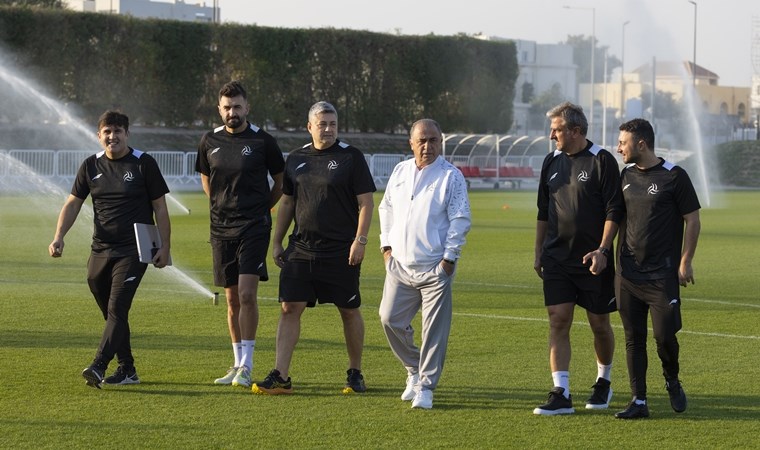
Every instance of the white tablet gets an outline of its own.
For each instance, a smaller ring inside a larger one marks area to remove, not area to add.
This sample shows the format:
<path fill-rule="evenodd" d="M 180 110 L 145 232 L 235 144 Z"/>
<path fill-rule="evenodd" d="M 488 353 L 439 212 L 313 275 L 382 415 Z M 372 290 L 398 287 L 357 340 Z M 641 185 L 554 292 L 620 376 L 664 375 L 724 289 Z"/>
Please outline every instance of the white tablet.
<path fill-rule="evenodd" d="M 156 225 L 138 223 L 134 223 L 135 236 L 136 238 L 140 262 L 149 264 L 152 263 L 152 259 L 156 252 L 162 245 L 160 234 Z M 172 265 L 171 256 L 170 255 L 167 265 Z"/>

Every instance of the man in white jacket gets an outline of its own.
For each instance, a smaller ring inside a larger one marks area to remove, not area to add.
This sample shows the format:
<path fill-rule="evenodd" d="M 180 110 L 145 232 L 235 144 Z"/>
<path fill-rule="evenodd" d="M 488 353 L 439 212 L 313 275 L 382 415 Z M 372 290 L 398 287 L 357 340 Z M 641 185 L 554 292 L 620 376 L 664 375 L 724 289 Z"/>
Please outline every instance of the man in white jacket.
<path fill-rule="evenodd" d="M 387 272 L 379 312 L 384 330 L 392 350 L 407 370 L 406 388 L 400 398 L 405 401 L 412 400 L 412 408 L 432 409 L 433 395 L 443 369 L 452 315 L 452 283 L 457 262 L 471 224 L 471 215 L 465 179 L 460 171 L 441 156 L 442 134 L 439 124 L 431 119 L 422 119 L 413 124 L 410 133 L 410 145 L 415 157 L 398 164 L 390 176 L 379 210 L 381 231 L 380 241 Z M 420 308 L 422 312 L 422 337 L 419 349 L 414 343 L 414 331 L 410 323 Z"/>

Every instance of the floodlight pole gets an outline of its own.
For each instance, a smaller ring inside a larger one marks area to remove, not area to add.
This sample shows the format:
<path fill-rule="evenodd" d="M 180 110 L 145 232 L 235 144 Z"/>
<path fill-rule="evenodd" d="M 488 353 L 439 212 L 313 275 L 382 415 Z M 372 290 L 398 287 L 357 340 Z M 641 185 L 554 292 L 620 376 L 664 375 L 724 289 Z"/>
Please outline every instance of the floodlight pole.
<path fill-rule="evenodd" d="M 625 30 L 626 26 L 631 22 L 629 21 L 625 21 L 622 26 L 622 30 L 621 69 L 621 76 L 620 87 L 621 93 L 620 114 L 620 118 L 621 122 L 625 122 L 625 82 L 624 78 L 625 72 Z"/>
<path fill-rule="evenodd" d="M 594 120 L 595 76 L 595 55 L 595 8 L 583 7 L 577 7 L 566 5 L 563 8 L 591 11 L 592 13 L 592 23 L 591 48 L 591 60 L 590 64 L 591 68 L 590 81 L 591 86 L 590 101 L 590 114 L 588 118 L 588 134 L 592 140 L 594 139 L 593 132 L 592 134 Z"/>
<path fill-rule="evenodd" d="M 696 1 L 690 0 L 686 0 L 690 3 L 694 5 L 694 16 L 693 39 L 693 55 L 692 68 L 693 82 L 693 86 L 696 87 L 696 73 L 697 69 L 696 60 L 697 36 L 697 5 Z"/>

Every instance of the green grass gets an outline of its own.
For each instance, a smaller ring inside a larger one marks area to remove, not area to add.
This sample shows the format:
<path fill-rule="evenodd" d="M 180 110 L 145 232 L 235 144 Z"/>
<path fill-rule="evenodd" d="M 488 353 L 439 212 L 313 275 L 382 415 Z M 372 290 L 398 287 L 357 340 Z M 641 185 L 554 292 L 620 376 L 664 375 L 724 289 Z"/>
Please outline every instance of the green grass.
<path fill-rule="evenodd" d="M 548 326 L 538 277 L 532 270 L 535 211 L 533 192 L 486 191 L 471 193 L 474 220 L 455 283 L 455 311 L 447 361 L 432 411 L 413 410 L 399 399 L 406 373 L 388 348 L 377 315 L 384 274 L 377 242 L 378 223 L 375 217 L 362 276 L 363 311 L 367 330 L 363 367 L 369 390 L 365 395 L 342 396 L 347 361 L 339 316 L 332 306 L 324 305 L 305 312 L 291 371 L 297 393 L 291 396 L 255 396 L 246 390 L 209 384 L 232 363 L 223 303 L 212 307 L 211 300 L 164 271 L 149 268 L 132 309 L 133 346 L 142 385 L 97 389 L 86 388 L 79 372 L 91 361 L 104 325 L 84 280 L 91 226 L 83 215 L 69 235 L 63 258 L 54 260 L 47 255 L 62 197 L 0 197 L 0 235 L 4 244 L 0 264 L 0 448 L 66 448 L 118 446 L 128 448 L 588 448 L 758 448 L 756 429 L 760 416 L 760 387 L 757 382 L 760 341 L 760 229 L 760 192 L 732 192 L 722 196 L 722 206 L 702 211 L 702 232 L 694 265 L 697 284 L 684 290 L 684 330 L 680 333 L 683 383 L 690 402 L 686 413 L 677 415 L 670 409 L 651 338 L 649 378 L 651 419 L 643 421 L 618 421 L 611 416 L 629 401 L 622 328 L 618 316 L 612 316 L 617 338 L 613 382 L 615 393 L 611 410 L 587 412 L 582 406 L 596 375 L 590 330 L 580 309 L 573 330 L 572 386 L 578 413 L 565 417 L 536 417 L 531 410 L 544 401 L 551 386 L 547 347 Z M 206 200 L 197 193 L 180 193 L 177 198 L 194 211 L 191 215 L 173 214 L 173 261 L 189 276 L 212 289 Z M 276 267 L 270 265 L 272 281 L 260 285 L 260 321 L 253 378 L 262 379 L 274 364 L 274 338 L 278 316 Z"/>

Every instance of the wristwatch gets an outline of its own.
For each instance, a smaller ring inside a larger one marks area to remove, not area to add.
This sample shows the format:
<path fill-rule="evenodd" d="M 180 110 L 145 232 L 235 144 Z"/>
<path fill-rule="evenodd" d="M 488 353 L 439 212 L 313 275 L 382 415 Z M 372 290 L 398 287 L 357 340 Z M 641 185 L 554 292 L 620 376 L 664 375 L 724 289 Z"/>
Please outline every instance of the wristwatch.
<path fill-rule="evenodd" d="M 384 246 L 380 249 L 382 254 L 383 254 L 388 251 L 392 250 L 392 247 L 388 246 Z"/>
<path fill-rule="evenodd" d="M 367 236 L 362 235 L 355 237 L 355 240 L 359 243 L 363 245 L 365 245 L 368 243 L 368 239 Z"/>
<path fill-rule="evenodd" d="M 456 264 L 456 261 L 455 260 L 445 259 L 444 257 L 443 261 L 449 264 L 454 265 Z"/>
<path fill-rule="evenodd" d="M 601 254 L 608 258 L 610 255 L 610 250 L 604 247 L 599 247 L 599 249 L 598 249 Z"/>

